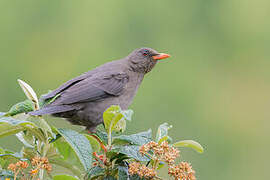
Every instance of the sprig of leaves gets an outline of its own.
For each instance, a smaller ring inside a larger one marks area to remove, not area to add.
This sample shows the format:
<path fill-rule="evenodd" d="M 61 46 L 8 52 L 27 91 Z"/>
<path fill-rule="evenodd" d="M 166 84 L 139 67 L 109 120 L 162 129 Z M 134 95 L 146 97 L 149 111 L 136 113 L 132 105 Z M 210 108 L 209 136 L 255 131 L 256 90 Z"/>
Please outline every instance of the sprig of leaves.
<path fill-rule="evenodd" d="M 103 116 L 105 131 L 99 131 L 95 134 L 87 134 L 81 133 L 68 129 L 58 129 L 47 123 L 47 121 L 40 116 L 29 116 L 27 112 L 39 109 L 39 105 L 45 102 L 39 102 L 35 92 L 28 84 L 23 81 L 19 80 L 18 81 L 28 99 L 12 106 L 8 112 L 4 113 L 0 113 L 0 138 L 6 136 L 15 135 L 21 141 L 23 146 L 21 150 L 17 152 L 12 152 L 0 148 L 0 177 L 14 178 L 14 174 L 6 168 L 8 165 L 17 161 L 26 161 L 30 162 L 34 157 L 46 157 L 50 163 L 57 167 L 65 168 L 69 172 L 62 175 L 57 173 L 44 174 L 43 169 L 39 170 L 39 179 L 49 179 L 58 180 L 62 179 L 73 180 L 79 179 L 94 180 L 103 179 L 118 180 L 137 180 L 148 179 L 145 177 L 130 173 L 129 164 L 134 162 L 153 167 L 153 172 L 163 167 L 164 163 L 155 156 L 154 151 L 150 151 L 146 153 L 141 153 L 141 147 L 148 143 L 155 142 L 159 146 L 167 143 L 171 147 L 176 148 L 189 147 L 195 149 L 198 153 L 203 153 L 203 147 L 198 143 L 192 140 L 183 140 L 173 143 L 172 139 L 169 135 L 169 130 L 173 127 L 167 123 L 164 123 L 159 126 L 154 139 L 152 136 L 152 129 L 134 134 L 123 134 L 126 128 L 126 120 L 130 121 L 133 113 L 133 110 L 123 110 L 118 106 L 114 105 L 110 107 L 104 112 Z M 154 179 L 162 179 L 156 175 Z M 51 99 L 53 100 L 57 98 L 57 97 Z"/>

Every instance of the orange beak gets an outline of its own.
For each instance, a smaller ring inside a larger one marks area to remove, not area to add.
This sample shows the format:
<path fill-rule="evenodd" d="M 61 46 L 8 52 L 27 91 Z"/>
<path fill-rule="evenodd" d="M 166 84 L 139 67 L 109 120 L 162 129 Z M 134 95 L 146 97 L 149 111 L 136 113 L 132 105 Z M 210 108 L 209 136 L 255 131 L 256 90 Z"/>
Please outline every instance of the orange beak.
<path fill-rule="evenodd" d="M 170 56 L 169 54 L 161 53 L 157 54 L 159 55 L 152 56 L 154 60 L 159 60 L 167 58 L 171 57 Z"/>

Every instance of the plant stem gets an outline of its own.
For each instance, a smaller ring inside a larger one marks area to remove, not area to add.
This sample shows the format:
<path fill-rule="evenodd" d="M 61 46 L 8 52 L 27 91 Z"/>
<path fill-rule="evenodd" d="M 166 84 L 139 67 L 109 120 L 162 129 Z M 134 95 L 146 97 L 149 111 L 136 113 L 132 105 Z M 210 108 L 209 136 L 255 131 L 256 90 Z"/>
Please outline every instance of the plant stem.
<path fill-rule="evenodd" d="M 46 157 L 48 151 L 50 147 L 50 145 L 48 139 L 48 135 L 46 131 L 45 130 L 46 142 L 45 140 L 44 145 L 42 151 L 43 149 L 42 157 Z M 39 179 L 41 179 L 42 180 L 44 175 L 44 170 L 42 167 L 39 172 Z"/>
<path fill-rule="evenodd" d="M 44 169 L 41 168 L 39 172 L 39 179 L 42 180 L 43 180 L 44 173 Z"/>
<path fill-rule="evenodd" d="M 14 172 L 14 180 L 16 180 L 17 176 L 17 175 L 19 171 L 18 170 L 15 174 Z"/>
<path fill-rule="evenodd" d="M 101 147 L 104 151 L 105 152 L 107 152 L 107 150 L 103 143 L 96 135 L 93 134 L 89 135 L 96 139 L 99 143 Z"/>
<path fill-rule="evenodd" d="M 112 141 L 111 132 L 112 134 L 111 129 L 111 128 L 110 126 L 108 133 L 108 142 L 109 150 L 111 147 Z"/>
<path fill-rule="evenodd" d="M 157 159 L 154 160 L 153 169 L 156 170 L 157 169 L 159 162 L 159 160 Z"/>
<path fill-rule="evenodd" d="M 145 152 L 145 155 L 149 156 L 152 160 L 153 159 L 155 158 L 150 154 L 147 152 Z"/>

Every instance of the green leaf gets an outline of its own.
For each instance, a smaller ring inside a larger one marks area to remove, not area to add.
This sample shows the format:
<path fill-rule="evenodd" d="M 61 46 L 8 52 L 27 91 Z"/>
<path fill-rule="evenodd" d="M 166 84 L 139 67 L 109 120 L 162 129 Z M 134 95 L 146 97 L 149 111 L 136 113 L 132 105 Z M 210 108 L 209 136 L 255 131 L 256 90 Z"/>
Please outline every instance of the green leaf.
<path fill-rule="evenodd" d="M 123 117 L 122 119 L 120 119 L 114 127 L 114 130 L 117 132 L 121 132 L 121 133 L 125 131 L 126 129 L 126 121 Z"/>
<path fill-rule="evenodd" d="M 141 154 L 139 151 L 140 146 L 132 145 L 129 145 L 125 146 L 117 146 L 112 149 L 113 152 L 116 152 L 121 153 L 126 155 L 130 158 L 133 158 L 139 161 L 147 161 L 151 160 L 147 157 L 142 155 Z"/>
<path fill-rule="evenodd" d="M 52 143 L 52 144 L 54 148 L 52 149 L 56 149 L 56 151 L 58 155 L 57 159 L 67 162 L 70 164 L 71 164 L 82 170 L 84 169 L 82 164 L 79 159 L 76 153 L 63 137 L 61 137 Z"/>
<path fill-rule="evenodd" d="M 28 99 L 32 101 L 34 104 L 35 110 L 39 109 L 39 104 L 38 99 L 36 94 L 30 85 L 29 85 L 25 82 L 19 79 L 18 78 L 18 82 L 24 92 Z"/>
<path fill-rule="evenodd" d="M 59 153 L 63 158 L 65 160 L 66 160 L 71 156 L 71 152 L 73 151 L 70 145 L 66 142 L 64 138 L 61 137 L 61 138 L 56 141 L 53 142 L 54 147 L 57 148 L 57 149 Z"/>
<path fill-rule="evenodd" d="M 31 148 L 27 147 L 23 147 L 22 149 L 22 153 L 23 157 L 27 159 L 31 159 L 36 156 L 36 152 L 37 154 L 36 149 Z"/>
<path fill-rule="evenodd" d="M 137 175 L 133 175 L 132 177 L 131 175 L 129 180 L 148 180 L 146 178 L 142 178 Z"/>
<path fill-rule="evenodd" d="M 43 130 L 44 133 L 45 131 L 45 133 L 50 135 L 52 138 L 56 138 L 56 136 L 54 132 L 53 134 L 51 127 L 42 117 L 34 116 L 29 116 L 27 119 L 27 121 L 33 122 L 36 126 Z"/>
<path fill-rule="evenodd" d="M 24 132 L 20 132 L 16 134 L 16 136 L 18 139 L 19 140 L 24 144 L 24 146 L 32 148 L 34 148 L 34 141 L 35 141 L 33 137 L 34 136 L 28 133 L 28 134 L 27 136 Z M 27 130 L 26 132 L 28 132 Z"/>
<path fill-rule="evenodd" d="M 152 140 L 152 130 L 150 129 L 147 131 L 141 132 L 136 134 L 128 135 L 122 135 L 115 137 L 114 136 L 113 144 L 123 144 L 128 143 L 132 145 L 138 145 L 140 146 L 149 142 Z"/>
<path fill-rule="evenodd" d="M 126 120 L 131 121 L 132 116 L 134 112 L 132 112 L 134 111 L 130 109 L 128 110 L 122 110 L 122 112 L 121 112 Z"/>
<path fill-rule="evenodd" d="M 21 131 L 27 130 L 31 130 L 37 128 L 37 126 L 31 122 L 27 121 L 19 120 L 9 117 L 1 117 L 0 120 L 0 137 L 2 137 L 12 135 L 17 133 Z"/>
<path fill-rule="evenodd" d="M 55 165 L 58 166 L 62 167 L 71 172 L 75 175 L 81 179 L 83 172 L 75 165 L 69 162 L 65 161 L 64 160 L 59 158 L 58 159 L 52 158 L 54 159 L 49 159 L 50 163 Z"/>
<path fill-rule="evenodd" d="M 104 176 L 103 180 L 118 180 L 112 176 L 109 175 L 105 177 Z"/>
<path fill-rule="evenodd" d="M 188 147 L 192 148 L 198 152 L 201 153 L 203 153 L 204 149 L 203 148 L 198 142 L 191 140 L 182 140 L 184 141 L 179 141 L 173 144 L 174 147 Z"/>
<path fill-rule="evenodd" d="M 161 143 L 162 140 L 167 140 L 169 138 L 168 134 L 168 130 L 173 127 L 170 125 L 167 124 L 169 123 L 164 123 L 160 125 L 157 131 L 156 136 L 156 142 Z M 168 136 L 167 138 L 163 138 L 167 136 Z"/>
<path fill-rule="evenodd" d="M 101 147 L 98 141 L 93 137 L 88 134 L 84 134 L 84 135 L 89 141 L 89 142 L 91 145 L 94 152 L 99 152 L 101 148 Z"/>
<path fill-rule="evenodd" d="M 66 175 L 57 175 L 53 177 L 53 180 L 78 180 L 78 179 L 72 176 Z"/>
<path fill-rule="evenodd" d="M 24 113 L 26 113 L 34 110 L 34 106 L 32 101 L 28 99 L 22 102 L 20 102 L 12 106 L 9 111 L 4 115 L 6 116 L 13 116 L 17 114 Z"/>
<path fill-rule="evenodd" d="M 95 133 L 102 142 L 103 144 L 107 144 L 108 140 L 108 135 L 106 134 L 107 133 L 97 129 L 96 133 Z"/>
<path fill-rule="evenodd" d="M 12 178 L 13 180 L 14 176 L 14 175 L 12 171 L 2 170 L 0 170 L 0 179 L 3 180 L 1 179 L 6 180 L 6 178 Z"/>
<path fill-rule="evenodd" d="M 6 163 L 6 160 L 5 160 L 1 158 L 0 159 L 0 168 L 1 170 Z M 0 147 L 0 154 L 5 154 L 5 150 Z"/>
<path fill-rule="evenodd" d="M 126 166 L 118 166 L 118 180 L 128 180 L 129 178 L 128 167 Z"/>
<path fill-rule="evenodd" d="M 22 154 L 17 152 L 13 153 L 1 154 L 0 155 L 1 158 L 5 157 L 10 158 L 14 158 L 18 160 L 27 160 L 25 159 L 24 159 Z"/>
<path fill-rule="evenodd" d="M 84 179 L 88 180 L 89 178 L 89 180 L 93 178 L 93 179 L 97 177 L 105 175 L 105 169 L 102 168 L 98 166 L 95 166 L 91 168 L 87 173 Z"/>
<path fill-rule="evenodd" d="M 88 140 L 84 135 L 80 134 L 75 131 L 68 129 L 58 129 L 59 132 L 69 144 L 76 153 L 85 170 L 87 170 L 91 168 L 92 162 L 92 148 Z"/>
<path fill-rule="evenodd" d="M 113 105 L 111 106 L 103 113 L 103 117 L 105 128 L 107 132 L 108 133 L 113 131 L 115 126 L 118 122 L 120 120 L 124 117 L 122 113 L 121 114 L 121 110 L 120 106 L 117 106 Z"/>

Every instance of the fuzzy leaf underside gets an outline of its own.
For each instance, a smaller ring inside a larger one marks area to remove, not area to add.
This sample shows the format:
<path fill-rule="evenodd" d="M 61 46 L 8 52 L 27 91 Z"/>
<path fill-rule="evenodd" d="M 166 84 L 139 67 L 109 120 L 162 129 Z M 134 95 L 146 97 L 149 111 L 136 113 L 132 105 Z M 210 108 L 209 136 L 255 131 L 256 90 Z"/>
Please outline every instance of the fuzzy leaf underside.
<path fill-rule="evenodd" d="M 130 144 L 134 145 L 138 145 L 140 146 L 149 142 L 152 140 L 152 130 L 150 129 L 147 131 L 141 132 L 136 134 L 128 135 L 122 135 L 115 137 L 114 136 L 113 144 L 129 143 Z"/>
<path fill-rule="evenodd" d="M 8 116 L 12 116 L 22 113 L 26 113 L 34 110 L 34 105 L 32 101 L 28 99 L 27 100 L 20 102 L 12 106 L 9 111 L 4 115 Z"/>
<path fill-rule="evenodd" d="M 147 157 L 142 155 L 141 154 L 139 151 L 140 146 L 132 145 L 128 145 L 126 146 L 117 146 L 113 148 L 115 149 L 111 150 L 118 153 L 121 153 L 126 155 L 130 158 L 133 158 L 139 161 L 147 161 L 151 160 Z"/>
<path fill-rule="evenodd" d="M 75 152 L 83 166 L 86 171 L 91 168 L 92 162 L 92 148 L 88 140 L 84 135 L 80 134 L 75 131 L 68 129 L 58 129 L 59 132 L 69 144 Z"/>
<path fill-rule="evenodd" d="M 98 177 L 104 175 L 105 169 L 102 168 L 98 166 L 94 166 L 96 167 L 92 167 L 87 173 L 84 179 L 86 180 L 90 180 L 92 178 Z"/>
<path fill-rule="evenodd" d="M 128 166 L 118 166 L 118 180 L 129 180 Z"/>

